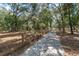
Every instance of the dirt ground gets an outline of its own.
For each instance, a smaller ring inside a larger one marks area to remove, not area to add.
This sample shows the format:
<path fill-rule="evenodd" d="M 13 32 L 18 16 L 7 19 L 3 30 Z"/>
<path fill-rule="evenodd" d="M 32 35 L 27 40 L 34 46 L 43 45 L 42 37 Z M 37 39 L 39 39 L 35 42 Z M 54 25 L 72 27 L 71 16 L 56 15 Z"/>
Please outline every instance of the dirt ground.
<path fill-rule="evenodd" d="M 23 39 L 21 35 L 20 34 L 22 33 L 17 32 L 19 33 L 15 32 L 12 32 L 14 33 L 0 33 L 0 56 L 4 56 L 2 55 L 6 56 L 10 55 L 14 56 L 19 55 L 22 51 L 23 53 L 24 49 L 26 49 L 32 44 L 37 41 L 37 39 L 41 38 L 41 36 L 44 35 L 39 32 L 35 33 L 37 34 L 30 33 L 30 35 L 28 31 L 24 36 L 25 36 L 24 43 L 22 45 L 22 39 Z M 28 36 L 28 34 L 29 34 L 29 35 Z"/>
<path fill-rule="evenodd" d="M 36 43 L 37 39 L 42 38 L 40 37 L 44 34 L 39 35 L 37 33 L 35 36 L 35 34 L 27 36 L 27 38 L 26 40 L 25 38 L 25 43 L 22 47 L 22 39 L 21 41 L 22 37 L 18 35 L 11 35 L 9 36 L 7 35 L 11 33 L 0 33 L 0 56 L 3 55 L 13 55 L 11 56 L 17 55 L 24 51 L 24 49 L 27 49 L 31 44 L 29 43 L 27 43 L 27 39 L 33 40 L 32 41 L 32 45 L 35 41 Z M 61 35 L 63 34 L 57 33 L 61 41 L 62 47 L 63 47 L 65 51 L 65 55 L 68 56 L 79 56 L 79 34 L 75 34 L 71 35 L 72 34 L 66 34 L 68 33 Z M 13 34 L 13 33 L 12 32 L 12 34 Z M 27 34 L 28 34 L 28 33 L 27 32 Z M 1 35 L 2 35 L 2 36 L 1 37 Z"/>
<path fill-rule="evenodd" d="M 61 41 L 62 47 L 64 48 L 65 52 L 65 56 L 79 56 L 79 34 L 74 34 L 72 35 L 67 33 L 65 34 L 58 34 L 59 37 Z"/>

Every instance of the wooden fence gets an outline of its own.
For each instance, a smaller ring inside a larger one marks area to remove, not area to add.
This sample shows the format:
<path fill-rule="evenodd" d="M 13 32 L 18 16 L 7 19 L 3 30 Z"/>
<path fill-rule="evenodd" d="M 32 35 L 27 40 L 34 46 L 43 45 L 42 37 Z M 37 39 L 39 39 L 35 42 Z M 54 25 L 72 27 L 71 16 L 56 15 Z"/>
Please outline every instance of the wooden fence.
<path fill-rule="evenodd" d="M 17 49 L 17 48 L 22 46 L 23 44 L 28 42 L 30 39 L 26 39 L 26 37 L 28 37 L 32 34 L 28 34 L 24 32 L 10 32 L 12 33 L 8 33 L 0 34 L 0 41 L 4 38 L 7 38 L 3 40 L 8 40 L 6 41 L 2 43 L 1 41 L 0 44 L 0 55 L 5 55 Z M 16 37 L 17 35 L 19 39 L 11 39 L 14 37 Z M 20 43 L 16 44 L 14 43 L 18 42 L 20 41 Z M 8 39 L 9 36 L 11 40 L 9 40 Z M 21 38 L 19 38 L 19 37 L 20 37 Z M 5 52 L 5 50 L 6 50 L 6 51 Z M 27 42 L 26 42 L 26 41 L 27 41 Z"/>
<path fill-rule="evenodd" d="M 38 35 L 38 33 L 33 34 L 26 32 L 17 32 L 5 33 L 1 33 L 0 36 L 0 40 L 1 41 L 2 40 L 6 40 L 8 41 L 3 42 L 2 44 L 0 41 L 0 52 L 0 57 L 2 55 L 6 55 L 10 53 L 15 51 L 16 50 L 18 49 L 16 48 L 21 48 L 24 44 L 28 45 L 26 44 L 31 44 L 34 40 L 37 41 L 41 36 L 44 32 L 45 31 L 40 31 Z M 18 39 L 13 39 L 13 37 L 17 37 L 15 36 L 21 37 Z M 9 39 L 11 40 L 7 40 L 9 36 L 11 38 Z M 5 39 L 2 38 L 7 38 Z M 18 42 L 20 43 L 17 43 Z"/>

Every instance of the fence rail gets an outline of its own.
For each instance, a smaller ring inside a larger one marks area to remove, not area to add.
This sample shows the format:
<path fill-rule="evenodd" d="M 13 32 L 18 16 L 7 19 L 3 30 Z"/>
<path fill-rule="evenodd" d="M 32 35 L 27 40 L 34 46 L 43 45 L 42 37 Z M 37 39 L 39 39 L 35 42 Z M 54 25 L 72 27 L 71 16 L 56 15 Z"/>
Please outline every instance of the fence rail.
<path fill-rule="evenodd" d="M 11 33 L 3 33 L 3 34 L 0 34 L 0 40 L 2 39 L 3 40 L 3 38 L 6 38 L 5 40 L 8 40 L 8 41 L 2 43 L 0 42 L 0 55 L 5 55 L 17 49 L 18 47 L 21 47 L 23 45 L 26 39 L 26 36 L 28 36 L 29 34 L 27 34 L 26 32 L 13 32 L 13 33 L 12 32 Z M 20 37 L 19 39 L 12 39 L 13 37 L 16 37 L 16 36 Z M 8 40 L 7 38 L 10 37 L 11 38 L 11 40 Z M 20 43 L 17 44 L 16 42 L 19 42 L 20 41 Z M 12 48 L 14 48 L 12 49 Z M 11 45 L 12 45 L 12 46 Z M 7 49 L 7 50 L 6 49 Z M 5 50 L 6 50 L 6 51 Z M 4 51 L 5 51 L 5 52 Z"/>
<path fill-rule="evenodd" d="M 25 44 L 32 44 L 32 41 L 33 43 L 35 39 L 35 41 L 39 39 L 44 32 L 45 31 L 42 32 L 41 30 L 38 35 L 38 33 L 32 34 L 28 32 L 15 32 L 7 33 L 9 32 L 5 33 L 0 33 L 0 41 L 2 39 L 3 41 L 3 38 L 6 38 L 5 40 L 7 40 L 6 42 L 2 43 L 0 43 L 0 55 L 3 56 L 1 55 L 6 55 L 10 53 L 15 52 L 15 50 L 16 50 L 21 47 Z M 14 38 L 16 39 L 12 38 L 17 36 L 21 38 L 17 39 L 16 38 Z M 9 41 L 7 38 L 10 37 L 11 39 Z M 19 43 L 17 43 L 18 41 Z M 19 42 L 19 41 L 20 41 L 21 42 Z M 6 51 L 5 52 L 5 50 L 6 50 Z"/>

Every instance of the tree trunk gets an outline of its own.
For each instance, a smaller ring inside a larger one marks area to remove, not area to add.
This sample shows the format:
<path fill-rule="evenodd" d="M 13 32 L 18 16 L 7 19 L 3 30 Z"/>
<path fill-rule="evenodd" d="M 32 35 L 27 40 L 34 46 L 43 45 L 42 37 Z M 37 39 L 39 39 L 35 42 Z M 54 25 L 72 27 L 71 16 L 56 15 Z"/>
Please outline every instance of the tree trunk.
<path fill-rule="evenodd" d="M 62 13 L 61 15 L 62 19 L 61 17 L 62 23 L 62 32 L 65 33 L 65 28 L 64 21 Z"/>
<path fill-rule="evenodd" d="M 69 22 L 70 30 L 71 34 L 74 34 L 73 29 L 72 20 L 71 22 L 70 13 L 70 8 L 69 10 Z"/>

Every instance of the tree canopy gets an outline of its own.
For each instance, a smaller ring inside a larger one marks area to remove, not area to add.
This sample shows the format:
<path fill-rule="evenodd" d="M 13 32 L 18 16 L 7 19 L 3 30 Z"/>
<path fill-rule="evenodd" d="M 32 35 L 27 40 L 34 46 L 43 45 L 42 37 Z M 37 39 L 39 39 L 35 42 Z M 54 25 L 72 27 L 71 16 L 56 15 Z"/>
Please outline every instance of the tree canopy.
<path fill-rule="evenodd" d="M 73 4 L 75 3 L 71 4 L 73 3 L 64 4 L 64 3 L 62 4 L 58 3 L 60 4 L 56 4 L 48 3 L 50 4 L 35 3 L 4 3 L 6 4 L 1 4 L 0 11 L 0 31 L 8 31 L 12 32 L 19 31 L 27 31 L 31 30 L 35 31 L 35 30 L 50 29 L 55 28 L 59 30 L 59 31 L 64 33 L 65 31 L 66 33 L 66 29 L 69 29 L 72 35 L 73 33 L 74 35 L 74 30 L 79 31 L 77 30 L 78 28 L 79 22 L 78 17 L 79 19 L 78 15 L 79 17 L 79 4 Z"/>

